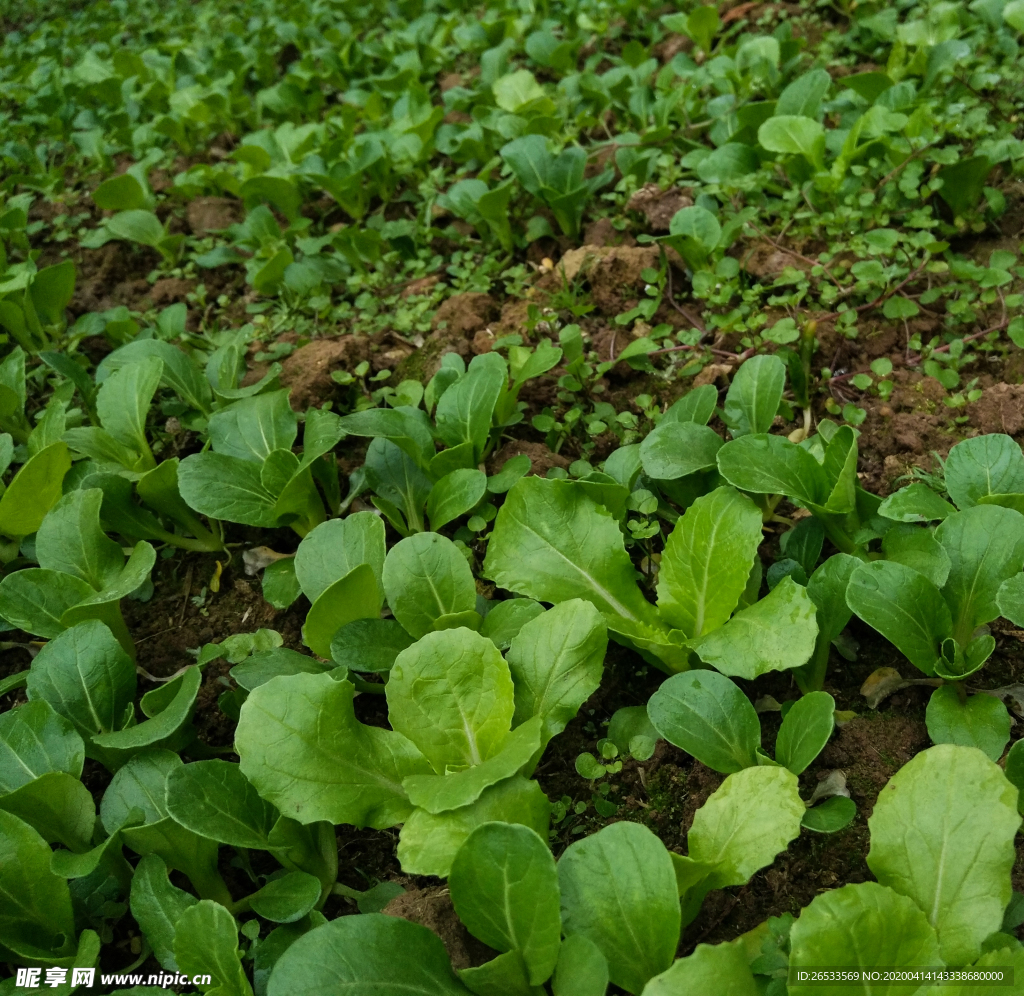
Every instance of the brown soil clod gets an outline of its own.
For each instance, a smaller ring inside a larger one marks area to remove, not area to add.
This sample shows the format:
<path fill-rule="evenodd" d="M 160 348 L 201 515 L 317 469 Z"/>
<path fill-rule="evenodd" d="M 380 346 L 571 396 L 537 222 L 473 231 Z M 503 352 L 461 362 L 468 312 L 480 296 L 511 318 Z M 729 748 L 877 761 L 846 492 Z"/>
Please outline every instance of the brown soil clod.
<path fill-rule="evenodd" d="M 241 221 L 243 213 L 241 202 L 232 198 L 207 196 L 209 197 L 198 197 L 189 202 L 187 216 L 188 225 L 194 235 L 201 237 L 227 228 L 231 225 Z"/>
<path fill-rule="evenodd" d="M 471 936 L 461 922 L 453 908 L 448 886 L 432 886 L 407 891 L 397 896 L 384 907 L 383 914 L 401 918 L 426 927 L 435 933 L 443 942 L 455 969 L 462 969 L 481 964 L 491 959 L 496 953 Z"/>
<path fill-rule="evenodd" d="M 349 335 L 336 338 L 328 338 L 315 340 L 297 350 L 283 362 L 280 378 L 282 385 L 289 388 L 292 407 L 298 411 L 305 411 L 310 405 L 321 403 L 333 394 L 336 386 L 330 375 L 335 370 L 351 370 L 360 363 L 370 358 L 369 339 L 360 336 Z"/>

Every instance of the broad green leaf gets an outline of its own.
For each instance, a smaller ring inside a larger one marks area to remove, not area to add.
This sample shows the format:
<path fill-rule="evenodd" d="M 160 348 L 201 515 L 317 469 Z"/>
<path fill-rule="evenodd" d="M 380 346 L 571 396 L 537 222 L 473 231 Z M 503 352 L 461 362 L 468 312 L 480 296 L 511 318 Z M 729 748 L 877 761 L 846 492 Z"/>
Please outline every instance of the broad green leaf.
<path fill-rule="evenodd" d="M 758 141 L 763 148 L 770 152 L 803 155 L 810 165 L 818 170 L 824 170 L 825 131 L 821 123 L 806 117 L 795 115 L 775 115 L 763 123 L 758 130 Z"/>
<path fill-rule="evenodd" d="M 241 687 L 249 691 L 277 676 L 304 673 L 314 674 L 332 670 L 334 666 L 331 662 L 323 662 L 314 657 L 280 647 L 275 647 L 269 650 L 254 653 L 242 662 L 231 669 L 230 676 Z"/>
<path fill-rule="evenodd" d="M 544 607 L 532 599 L 524 598 L 509 598 L 491 605 L 480 628 L 481 634 L 490 638 L 501 651 L 506 650 L 525 624 L 545 612 Z"/>
<path fill-rule="evenodd" d="M 899 522 L 911 523 L 941 520 L 956 511 L 954 507 L 944 500 L 925 484 L 918 482 L 901 489 L 883 500 L 878 510 L 879 514 Z"/>
<path fill-rule="evenodd" d="M 882 72 L 863 72 L 844 77 L 837 81 L 841 86 L 850 88 L 870 103 L 874 103 L 879 96 L 893 86 L 893 80 Z"/>
<path fill-rule="evenodd" d="M 707 425 L 713 415 L 718 399 L 718 392 L 714 385 L 708 384 L 691 390 L 669 407 L 663 415 L 658 425 L 668 422 L 692 422 L 702 425 Z"/>
<path fill-rule="evenodd" d="M 207 412 L 212 395 L 210 385 L 194 361 L 179 348 L 158 339 L 137 339 L 108 355 L 97 367 L 96 378 L 98 383 L 102 383 L 115 370 L 124 365 L 138 362 L 153 357 L 159 358 L 163 364 L 161 384 L 175 392 L 189 407 Z"/>
<path fill-rule="evenodd" d="M 379 619 L 382 603 L 382 592 L 378 586 L 372 567 L 366 563 L 361 563 L 327 588 L 315 601 L 306 617 L 302 629 L 303 641 L 314 653 L 323 658 L 330 659 L 333 638 L 340 629 L 356 619 Z"/>
<path fill-rule="evenodd" d="M 834 965 L 864 970 L 889 967 L 937 967 L 942 964 L 935 932 L 924 913 L 909 899 L 873 881 L 845 886 L 818 895 L 801 913 L 790 933 L 790 975 L 789 992 L 795 996 L 812 996 L 821 992 L 821 984 L 800 985 L 797 971 L 802 968 L 820 968 Z M 905 983 L 893 983 L 881 979 L 875 982 L 862 982 L 857 990 L 868 996 L 897 996 L 908 991 Z"/>
<path fill-rule="evenodd" d="M 823 468 L 809 451 L 781 436 L 760 434 L 745 436 L 727 443 L 718 453 L 718 468 L 723 477 L 736 488 L 753 493 L 772 494 L 783 494 L 804 504 L 824 505 L 829 499 L 829 486 Z"/>
<path fill-rule="evenodd" d="M 715 215 L 705 207 L 693 205 L 682 208 L 673 215 L 669 225 L 670 235 L 664 240 L 679 252 L 693 270 L 704 268 L 712 251 L 717 247 L 721 237 L 721 227 Z"/>
<path fill-rule="evenodd" d="M 34 829 L 16 816 L 0 810 L 0 944 L 17 955 L 19 960 L 38 959 L 47 962 L 73 954 L 75 949 L 75 925 L 67 882 L 50 871 L 51 848 Z"/>
<path fill-rule="evenodd" d="M 929 700 L 926 712 L 926 720 L 929 736 L 934 744 L 952 744 L 980 749 L 992 762 L 1000 759 L 1010 739 L 1011 718 L 1006 708 L 998 698 L 983 694 L 973 694 L 961 701 L 958 683 L 952 683 L 936 688 Z"/>
<path fill-rule="evenodd" d="M 1013 968 L 1015 983 L 1024 976 L 1024 947 L 1014 947 L 1008 937 L 1006 944 L 986 952 L 970 968 L 983 971 L 988 968 Z M 992 983 L 982 978 L 976 983 L 966 982 L 958 984 L 954 983 L 933 987 L 927 990 L 924 996 L 990 996 Z M 1007 4 L 1008 9 L 1020 0 L 1014 0 L 1014 3 Z M 1000 936 L 995 934 L 994 940 Z"/>
<path fill-rule="evenodd" d="M 767 433 L 775 418 L 785 385 L 785 365 L 779 357 L 772 355 L 754 356 L 739 367 L 730 385 L 723 408 L 723 419 L 734 438 L 752 434 Z"/>
<path fill-rule="evenodd" d="M 688 996 L 699 993 L 714 993 L 718 996 L 757 996 L 761 991 L 748 964 L 748 958 L 740 941 L 715 945 L 699 944 L 691 955 L 678 960 L 665 972 L 651 980 L 643 990 L 643 996 Z"/>
<path fill-rule="evenodd" d="M 913 568 L 926 577 L 938 588 L 942 588 L 946 583 L 951 566 L 949 556 L 930 530 L 910 524 L 899 524 L 889 529 L 883 537 L 882 546 L 886 559 Z"/>
<path fill-rule="evenodd" d="M 321 884 L 318 878 L 301 871 L 291 871 L 278 878 L 273 878 L 259 890 L 250 897 L 250 905 L 256 914 L 277 923 L 290 923 L 299 920 L 311 911 L 321 898 Z"/>
<path fill-rule="evenodd" d="M 1015 860 L 1014 838 L 1022 822 L 1016 810 L 1016 792 L 999 767 L 974 748 L 940 744 L 917 755 L 893 777 L 879 795 L 869 822 L 872 845 L 866 861 L 879 882 L 914 900 L 938 935 L 942 961 L 952 965 L 969 964 L 979 957 L 983 940 L 999 928 L 1011 893 L 1010 873 Z"/>
<path fill-rule="evenodd" d="M 1012 0 L 1003 7 L 1003 18 L 1008 24 L 1019 32 L 1024 32 L 1024 4 L 1019 0 Z"/>
<path fill-rule="evenodd" d="M 514 724 L 518 726 L 534 715 L 542 719 L 544 743 L 562 731 L 575 716 L 582 704 L 599 688 L 607 645 L 607 629 L 601 616 L 591 603 L 577 598 L 557 605 L 527 621 L 512 640 L 507 659 L 514 685 Z"/>
<path fill-rule="evenodd" d="M 836 705 L 832 696 L 823 691 L 813 691 L 803 696 L 794 703 L 784 718 L 777 737 L 775 751 L 776 761 L 797 775 L 801 774 L 815 759 L 827 743 L 834 729 L 834 713 Z"/>
<path fill-rule="evenodd" d="M 831 643 L 840 636 L 850 619 L 853 610 L 847 605 L 846 594 L 850 578 L 863 561 L 848 554 L 838 553 L 829 558 L 810 576 L 807 585 L 808 594 L 815 605 L 818 630 L 812 661 L 795 671 L 795 678 L 803 691 L 819 690 L 824 680 Z"/>
<path fill-rule="evenodd" d="M 368 448 L 364 466 L 367 484 L 377 497 L 374 501 L 402 534 L 420 531 L 424 528 L 423 511 L 432 487 L 431 478 L 408 454 L 387 439 L 378 438 L 373 440 Z M 389 503 L 399 511 L 398 521 L 404 516 L 405 522 L 396 521 L 394 513 L 380 504 L 381 500 Z M 440 457 L 455 453 L 462 448 L 458 447 L 452 450 L 441 451 Z M 435 470 L 431 464 L 431 474 Z"/>
<path fill-rule="evenodd" d="M 942 593 L 952 614 L 954 637 L 965 647 L 977 626 L 990 622 L 999 616 L 997 594 L 1003 582 L 1021 571 L 1024 566 L 1024 516 L 1012 510 L 990 505 L 980 505 L 950 516 L 936 528 L 935 537 L 946 551 L 951 563 L 948 579 Z"/>
<path fill-rule="evenodd" d="M 599 948 L 588 938 L 581 934 L 569 934 L 562 942 L 552 983 L 553 996 L 606 996 L 609 978 L 607 961 Z"/>
<path fill-rule="evenodd" d="M 635 581 L 635 571 L 624 546 L 621 530 L 613 517 L 584 494 L 574 482 L 541 479 L 533 476 L 524 478 L 512 488 L 498 514 L 485 559 L 483 574 L 501 587 L 542 601 L 555 603 L 574 598 L 589 599 L 604 615 L 658 628 L 654 608 L 646 602 Z"/>
<path fill-rule="evenodd" d="M 174 955 L 173 946 L 176 924 L 185 910 L 198 903 L 197 898 L 169 883 L 167 865 L 156 855 L 149 855 L 139 861 L 132 879 L 130 898 L 131 912 L 153 950 L 153 954 L 164 969 L 170 972 L 178 972 L 179 966 Z"/>
<path fill-rule="evenodd" d="M 295 574 L 294 558 L 285 557 L 267 566 L 264 570 L 262 580 L 262 592 L 264 600 L 280 611 L 289 608 L 296 600 L 302 592 Z"/>
<path fill-rule="evenodd" d="M 75 727 L 44 701 L 31 701 L 0 714 L 0 796 L 10 793 L 49 772 L 64 772 L 76 778 L 81 776 L 84 760 L 84 744 Z"/>
<path fill-rule="evenodd" d="M 401 407 L 394 409 L 370 409 L 344 416 L 341 420 L 341 426 L 347 434 L 360 436 L 379 437 L 389 440 L 400 448 L 421 468 L 426 468 L 435 452 L 429 422 L 423 412 L 406 407 Z"/>
<path fill-rule="evenodd" d="M 696 500 L 676 524 L 665 546 L 658 583 L 659 612 L 672 626 L 682 631 L 688 639 L 699 638 L 723 625 L 735 609 L 747 582 L 762 536 L 761 514 L 751 499 L 729 487 L 722 487 Z"/>
<path fill-rule="evenodd" d="M 180 676 L 160 689 L 161 694 L 173 695 L 161 709 L 144 722 L 114 732 L 94 735 L 93 742 L 103 749 L 109 751 L 130 751 L 152 746 L 180 747 L 179 738 L 175 735 L 187 733 L 183 729 L 192 716 L 203 675 L 198 667 L 190 667 Z"/>
<path fill-rule="evenodd" d="M 150 206 L 150 199 L 142 185 L 135 177 L 127 172 L 107 179 L 100 183 L 92 193 L 92 197 L 97 206 L 104 210 L 122 211 L 142 209 Z"/>
<path fill-rule="evenodd" d="M 490 430 L 492 414 L 500 392 L 507 382 L 507 366 L 500 353 L 493 352 L 474 357 L 466 372 L 443 394 L 438 402 L 435 414 L 436 432 L 447 445 L 453 447 L 463 443 L 472 443 L 476 458 L 481 458 Z"/>
<path fill-rule="evenodd" d="M 951 449 L 945 467 L 945 482 L 950 498 L 961 510 L 974 506 L 983 496 L 1024 493 L 1024 456 L 1019 445 L 1009 436 L 1001 433 L 989 433 L 962 441 Z"/>
<path fill-rule="evenodd" d="M 381 572 L 384 566 L 384 524 L 380 516 L 369 512 L 357 512 L 342 519 L 332 519 L 317 526 L 306 534 L 295 553 L 295 574 L 306 598 L 313 603 L 338 580 L 360 564 L 370 564 L 380 589 Z"/>
<path fill-rule="evenodd" d="M 528 765 L 532 757 L 539 754 L 541 746 L 541 721 L 539 717 L 532 717 L 508 735 L 499 751 L 486 760 L 462 769 L 451 770 L 444 774 L 410 775 L 403 780 L 403 787 L 413 804 L 431 814 L 437 814 L 468 806 L 477 801 L 485 789 L 515 775 Z"/>
<path fill-rule="evenodd" d="M 815 832 L 826 833 L 834 833 L 848 826 L 855 817 L 857 810 L 856 804 L 849 798 L 842 796 L 833 796 L 811 807 L 806 811 L 802 819 L 802 826 Z"/>
<path fill-rule="evenodd" d="M 527 967 L 521 956 L 516 952 L 506 952 L 477 967 L 459 969 L 457 973 L 461 981 L 477 996 L 537 996 L 544 991 L 530 985 Z"/>
<path fill-rule="evenodd" d="M 402 828 L 397 852 L 403 871 L 411 874 L 447 877 L 459 849 L 474 829 L 482 824 L 495 821 L 519 824 L 529 827 L 543 839 L 547 838 L 550 816 L 550 803 L 538 783 L 520 776 L 514 776 L 486 789 L 477 801 L 471 805 L 434 815 L 420 809 L 415 809 Z"/>
<path fill-rule="evenodd" d="M 83 623 L 61 633 L 44 646 L 32 663 L 28 679 L 27 693 L 30 700 L 45 700 L 59 714 L 73 723 L 86 742 L 86 752 L 91 756 L 90 746 L 92 735 L 120 730 L 133 718 L 132 705 L 136 689 L 135 666 L 107 627 L 96 620 Z"/>
<path fill-rule="evenodd" d="M 266 393 L 240 400 L 211 416 L 209 423 L 210 440 L 213 452 L 260 464 L 275 450 L 291 450 L 297 435 L 297 421 L 288 401 L 289 394 L 287 390 Z"/>
<path fill-rule="evenodd" d="M 427 515 L 432 529 L 436 531 L 475 507 L 483 497 L 487 489 L 487 476 L 482 471 L 474 469 L 457 469 L 442 477 L 432 488 L 427 504 Z"/>
<path fill-rule="evenodd" d="M 558 881 L 555 864 L 547 842 L 526 826 L 501 823 L 487 823 L 475 829 L 457 853 L 449 877 L 449 888 L 453 904 L 461 921 L 474 936 L 498 952 L 515 952 L 521 955 L 529 971 L 529 982 L 534 985 L 542 985 L 553 972 L 558 958 L 561 933 Z"/>
<path fill-rule="evenodd" d="M 120 212 L 106 221 L 106 229 L 117 238 L 132 241 L 155 248 L 159 246 L 166 234 L 163 226 L 155 214 L 147 210 L 133 209 Z"/>
<path fill-rule="evenodd" d="M 177 920 L 173 945 L 175 959 L 184 973 L 213 978 L 210 984 L 197 984 L 201 991 L 215 991 L 216 996 L 252 996 L 252 990 L 242 966 L 238 946 L 238 927 L 236 921 L 224 906 L 210 900 L 203 900 L 183 911 Z"/>
<path fill-rule="evenodd" d="M 796 115 L 817 120 L 822 100 L 830 88 L 832 81 L 828 72 L 822 69 L 812 69 L 798 77 L 785 87 L 778 99 L 775 110 L 776 115 Z"/>
<path fill-rule="evenodd" d="M 199 835 L 239 848 L 269 849 L 269 836 L 278 818 L 278 812 L 260 797 L 236 764 L 220 760 L 205 760 L 183 765 L 172 770 L 167 777 L 166 806 L 168 813 L 179 823 Z"/>
<path fill-rule="evenodd" d="M 430 772 L 430 765 L 402 734 L 358 723 L 352 708 L 354 688 L 348 681 L 336 681 L 329 674 L 278 677 L 253 690 L 243 705 L 234 740 L 242 772 L 263 798 L 285 814 L 307 824 L 321 820 L 383 829 L 406 820 L 412 808 L 400 784 L 406 775 Z"/>
<path fill-rule="evenodd" d="M 799 796 L 797 776 L 785 768 L 776 766 L 757 766 L 731 774 L 696 813 L 687 837 L 689 857 L 713 870 L 710 880 L 713 888 L 744 884 L 760 869 L 770 864 L 799 835 L 801 820 L 807 808 Z"/>
<path fill-rule="evenodd" d="M 568 846 L 558 863 L 558 877 L 561 893 L 563 928 L 567 935 L 581 934 L 593 942 L 608 960 L 610 981 L 630 992 L 639 993 L 651 978 L 666 970 L 672 962 L 679 940 L 681 917 L 674 868 L 667 849 L 651 831 L 639 824 L 620 821 Z"/>
<path fill-rule="evenodd" d="M 1024 626 L 1024 572 L 1013 576 L 1004 581 L 997 592 L 996 599 L 1000 614 L 1017 626 Z"/>
<path fill-rule="evenodd" d="M 100 808 L 101 821 L 107 832 L 112 834 L 129 822 L 136 825 L 138 814 L 131 813 L 133 809 L 141 811 L 143 825 L 156 823 L 168 817 L 165 798 L 167 779 L 172 772 L 184 764 L 179 756 L 168 750 L 155 748 L 140 752 L 128 760 L 114 775 L 104 794 Z"/>
<path fill-rule="evenodd" d="M 443 943 L 430 929 L 406 920 L 381 914 L 365 914 L 339 917 L 302 935 L 281 955 L 270 977 L 266 992 L 267 996 L 336 996 L 345 990 L 391 996 L 420 993 L 431 996 L 466 996 L 469 992 L 455 976 Z"/>
<path fill-rule="evenodd" d="M 96 818 L 95 806 L 91 793 L 77 778 L 64 772 L 49 772 L 22 786 L 14 792 L 0 797 L 0 809 L 19 817 L 34 828 L 48 843 L 60 842 L 72 851 L 80 853 L 90 850 Z"/>
<path fill-rule="evenodd" d="M 716 467 L 716 454 L 723 444 L 721 437 L 710 428 L 693 421 L 662 421 L 641 443 L 640 452 L 644 473 L 650 478 L 672 480 L 698 471 Z"/>
<path fill-rule="evenodd" d="M 192 509 L 207 516 L 248 525 L 272 528 L 277 524 L 277 515 L 274 509 L 276 497 L 261 484 L 260 465 L 247 460 L 212 452 L 203 452 L 186 457 L 179 466 L 178 475 L 181 496 Z"/>
<path fill-rule="evenodd" d="M 61 487 L 65 475 L 72 465 L 67 443 L 55 442 L 46 447 L 33 456 L 22 466 L 0 498 L 0 532 L 13 537 L 21 537 L 36 532 L 48 511 L 61 497 Z"/>
<path fill-rule="evenodd" d="M 335 633 L 331 643 L 331 656 L 335 664 L 359 672 L 385 672 L 391 669 L 399 653 L 416 642 L 394 619 L 357 619 L 345 625 Z"/>
<path fill-rule="evenodd" d="M 392 728 L 409 740 L 424 754 L 438 774 L 468 765 L 477 765 L 498 753 L 509 733 L 514 709 L 512 680 L 508 666 L 491 641 L 467 629 L 461 628 L 428 634 L 397 656 L 386 687 L 389 715 Z"/>
<path fill-rule="evenodd" d="M 36 557 L 41 567 L 78 577 L 99 591 L 116 580 L 124 564 L 124 555 L 119 544 L 108 538 L 100 527 L 100 510 L 104 493 L 97 488 L 71 491 L 50 510 L 36 534 Z"/>
<path fill-rule="evenodd" d="M 67 574 L 38 568 L 27 568 L 7 575 L 0 583 L 0 615 L 9 623 L 30 633 L 49 639 L 57 637 L 66 627 L 61 620 L 67 610 L 96 593 L 85 581 Z"/>
<path fill-rule="evenodd" d="M 546 95 L 544 90 L 537 81 L 533 73 L 524 69 L 499 77 L 491 86 L 497 106 L 503 110 L 513 114 L 536 100 L 543 99 Z"/>
<path fill-rule="evenodd" d="M 652 750 L 660 736 L 650 720 L 646 706 L 630 706 L 617 709 L 608 723 L 607 738 L 612 741 L 622 754 L 631 751 L 631 744 L 635 745 L 636 738 L 644 738 L 650 742 Z"/>
<path fill-rule="evenodd" d="M 476 605 L 476 588 L 471 569 L 466 559 L 452 541 L 436 533 L 430 532 L 415 535 L 402 540 L 389 551 L 384 563 L 382 582 L 389 606 L 400 624 L 417 639 L 432 631 L 434 623 L 440 617 L 474 610 Z"/>
<path fill-rule="evenodd" d="M 791 669 L 805 664 L 813 652 L 817 636 L 816 607 L 804 587 L 786 577 L 763 599 L 738 612 L 722 626 L 702 637 L 695 649 L 701 660 L 728 675 L 750 680 L 768 671 Z"/>
<path fill-rule="evenodd" d="M 751 146 L 737 142 L 729 142 L 715 150 L 698 164 L 696 171 L 702 182 L 709 184 L 720 184 L 724 186 L 734 186 L 733 181 L 746 177 L 758 170 L 760 163 L 757 153 Z"/>
<path fill-rule="evenodd" d="M 161 381 L 163 364 L 159 358 L 152 357 L 119 367 L 102 384 L 97 392 L 96 409 L 105 431 L 118 442 L 152 461 L 146 435 L 146 419 L 154 395 Z M 150 469 L 154 464 L 150 461 L 144 469 Z"/>
<path fill-rule="evenodd" d="M 686 32 L 704 52 L 710 53 L 713 39 L 719 28 L 720 22 L 717 11 L 713 5 L 699 5 L 688 16 L 686 22 Z"/>
<path fill-rule="evenodd" d="M 735 683 L 724 675 L 711 670 L 693 670 L 674 675 L 661 684 L 648 703 L 648 714 L 659 735 L 715 770 L 724 773 L 732 773 L 757 765 L 755 750 L 760 746 L 761 732 L 758 717 L 751 703 Z"/>
<path fill-rule="evenodd" d="M 950 611 L 940 591 L 922 574 L 901 564 L 877 561 L 860 567 L 851 574 L 846 594 L 847 603 L 857 615 L 898 648 L 910 661 L 927 675 L 933 674 L 940 654 L 939 644 L 952 634 L 953 624 Z"/>

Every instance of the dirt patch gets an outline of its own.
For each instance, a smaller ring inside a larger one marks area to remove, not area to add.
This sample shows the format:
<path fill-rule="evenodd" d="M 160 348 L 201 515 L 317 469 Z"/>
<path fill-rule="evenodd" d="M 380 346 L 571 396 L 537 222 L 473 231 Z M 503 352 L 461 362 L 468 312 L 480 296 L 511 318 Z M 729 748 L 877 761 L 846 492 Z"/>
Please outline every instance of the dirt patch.
<path fill-rule="evenodd" d="M 788 267 L 806 271 L 811 270 L 811 265 L 799 256 L 768 242 L 758 242 L 744 248 L 741 258 L 741 265 L 745 271 L 761 282 L 771 282 L 780 275 Z"/>
<path fill-rule="evenodd" d="M 434 330 L 443 329 L 454 335 L 465 336 L 482 328 L 491 320 L 498 317 L 499 311 L 497 303 L 489 294 L 472 292 L 452 296 L 443 302 L 435 313 L 432 325 Z"/>
<path fill-rule="evenodd" d="M 1004 383 L 998 383 L 984 390 L 982 397 L 973 405 L 971 413 L 971 423 L 983 433 L 1004 433 L 1014 436 L 1024 431 L 1024 385 L 1012 385 Z"/>
<path fill-rule="evenodd" d="M 426 927 L 435 933 L 443 942 L 455 969 L 460 969 L 480 965 L 494 957 L 497 953 L 473 937 L 461 923 L 454 909 L 447 886 L 432 886 L 407 891 L 394 899 L 382 910 L 383 914 L 402 918 Z"/>
<path fill-rule="evenodd" d="M 359 363 L 370 359 L 370 342 L 366 337 L 351 335 L 315 340 L 298 349 L 283 362 L 280 378 L 282 385 L 289 389 L 291 406 L 297 411 L 304 411 L 312 405 L 320 403 L 334 395 L 337 386 L 330 376 L 334 370 L 353 370 Z"/>
<path fill-rule="evenodd" d="M 185 302 L 188 294 L 195 289 L 195 281 L 176 278 L 165 278 L 155 282 L 149 290 L 148 295 L 154 306 L 161 307 L 178 302 Z"/>
<path fill-rule="evenodd" d="M 563 254 L 553 273 L 546 275 L 537 285 L 545 291 L 555 291 L 564 285 L 581 279 L 587 282 L 593 302 L 602 313 L 609 316 L 619 314 L 637 300 L 643 286 L 642 271 L 646 268 L 658 268 L 660 251 L 656 246 L 642 247 L 586 245 Z"/>
<path fill-rule="evenodd" d="M 617 246 L 622 245 L 635 246 L 636 242 L 628 232 L 618 231 L 609 218 L 600 218 L 586 226 L 583 240 L 586 245 L 607 246 Z"/>
<path fill-rule="evenodd" d="M 187 213 L 188 225 L 194 235 L 201 237 L 227 228 L 231 225 L 242 221 L 244 211 L 241 202 L 232 198 L 208 196 L 196 198 L 189 202 Z"/>
<path fill-rule="evenodd" d="M 530 474 L 544 477 L 552 466 L 567 469 L 571 461 L 564 456 L 553 452 L 544 443 L 519 440 L 511 440 L 505 444 L 491 456 L 487 464 L 489 473 L 495 474 L 501 469 L 505 462 L 519 455 L 527 455 L 531 462 Z"/>
<path fill-rule="evenodd" d="M 634 193 L 627 205 L 627 209 L 644 214 L 651 231 L 668 231 L 673 216 L 681 209 L 693 205 L 692 191 L 673 188 L 663 191 L 654 183 L 649 183 Z M 681 46 L 677 51 L 683 50 Z"/>

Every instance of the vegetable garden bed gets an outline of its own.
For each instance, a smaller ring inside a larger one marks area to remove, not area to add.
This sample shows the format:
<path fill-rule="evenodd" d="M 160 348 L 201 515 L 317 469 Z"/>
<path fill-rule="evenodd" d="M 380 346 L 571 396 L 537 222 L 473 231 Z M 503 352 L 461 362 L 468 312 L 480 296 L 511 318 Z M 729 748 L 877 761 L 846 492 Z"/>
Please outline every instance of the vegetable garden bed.
<path fill-rule="evenodd" d="M 647 4 L 625 1 L 345 4 L 336 0 L 62 5 L 36 0 L 0 13 L 0 563 L 0 992 L 208 992 L 221 996 L 435 993 L 516 996 L 777 996 L 848 991 L 822 971 L 883 972 L 860 992 L 974 995 L 993 972 L 1016 977 L 994 991 L 1024 993 L 1024 746 L 1024 262 L 1021 36 L 1024 2 Z"/>

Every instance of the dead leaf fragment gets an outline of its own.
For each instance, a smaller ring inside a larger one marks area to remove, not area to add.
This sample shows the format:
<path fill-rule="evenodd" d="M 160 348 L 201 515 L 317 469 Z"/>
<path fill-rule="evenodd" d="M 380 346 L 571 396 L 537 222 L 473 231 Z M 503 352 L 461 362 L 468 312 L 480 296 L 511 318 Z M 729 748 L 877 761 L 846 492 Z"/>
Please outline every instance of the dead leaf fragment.
<path fill-rule="evenodd" d="M 877 709 L 880 702 L 895 692 L 908 686 L 909 682 L 905 681 L 896 669 L 888 667 L 882 667 L 873 672 L 862 685 L 860 692 L 866 699 L 870 708 Z"/>

